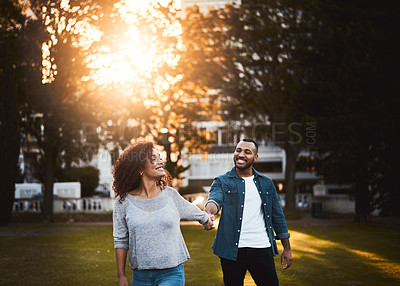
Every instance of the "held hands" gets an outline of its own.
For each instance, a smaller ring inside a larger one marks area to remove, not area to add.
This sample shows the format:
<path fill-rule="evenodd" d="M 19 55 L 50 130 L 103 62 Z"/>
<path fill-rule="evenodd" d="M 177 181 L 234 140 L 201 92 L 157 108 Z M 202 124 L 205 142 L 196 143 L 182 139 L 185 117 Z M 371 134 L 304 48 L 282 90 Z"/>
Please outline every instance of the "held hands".
<path fill-rule="evenodd" d="M 207 231 L 211 230 L 215 228 L 213 225 L 213 223 L 215 219 L 214 215 L 210 214 L 208 214 L 209 217 L 207 222 L 203 224 L 203 226 L 204 230 L 208 230 Z"/>

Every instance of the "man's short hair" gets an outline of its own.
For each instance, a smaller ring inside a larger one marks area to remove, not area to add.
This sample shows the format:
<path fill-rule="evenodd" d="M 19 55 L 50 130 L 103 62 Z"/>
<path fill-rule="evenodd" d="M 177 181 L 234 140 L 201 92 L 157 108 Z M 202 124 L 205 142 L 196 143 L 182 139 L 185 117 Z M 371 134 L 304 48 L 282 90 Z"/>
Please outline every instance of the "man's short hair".
<path fill-rule="evenodd" d="M 258 145 L 255 140 L 249 138 L 245 138 L 240 141 L 246 142 L 250 142 L 254 144 L 256 148 L 256 155 L 258 152 Z"/>

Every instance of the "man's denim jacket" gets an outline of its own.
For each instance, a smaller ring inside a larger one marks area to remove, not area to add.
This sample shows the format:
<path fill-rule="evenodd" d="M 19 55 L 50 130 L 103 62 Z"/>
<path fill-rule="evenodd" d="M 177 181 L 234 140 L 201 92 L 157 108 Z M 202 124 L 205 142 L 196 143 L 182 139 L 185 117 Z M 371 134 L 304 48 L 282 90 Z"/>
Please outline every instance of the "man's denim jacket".
<path fill-rule="evenodd" d="M 207 203 L 214 202 L 218 208 L 218 213 L 222 207 L 222 210 L 216 236 L 212 247 L 214 254 L 220 257 L 232 260 L 236 260 L 243 213 L 245 193 L 245 184 L 244 179 L 238 176 L 234 166 L 232 170 L 216 178 L 211 187 L 209 197 Z M 261 197 L 265 223 L 274 256 L 278 253 L 275 239 L 286 239 L 290 237 L 283 212 L 279 202 L 278 196 L 274 185 L 271 179 L 259 173 L 253 167 L 254 181 Z"/>

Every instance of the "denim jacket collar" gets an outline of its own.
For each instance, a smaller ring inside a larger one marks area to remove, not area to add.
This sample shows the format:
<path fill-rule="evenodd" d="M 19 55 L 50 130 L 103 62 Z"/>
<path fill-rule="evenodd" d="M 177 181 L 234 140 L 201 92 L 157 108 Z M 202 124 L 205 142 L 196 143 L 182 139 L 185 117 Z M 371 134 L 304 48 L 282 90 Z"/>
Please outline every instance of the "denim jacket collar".
<path fill-rule="evenodd" d="M 236 170 L 236 166 L 235 168 L 234 166 L 228 174 L 228 177 L 240 179 L 243 179 L 237 174 Z M 254 178 L 258 178 L 256 177 L 260 176 L 260 174 L 254 167 L 252 167 Z"/>

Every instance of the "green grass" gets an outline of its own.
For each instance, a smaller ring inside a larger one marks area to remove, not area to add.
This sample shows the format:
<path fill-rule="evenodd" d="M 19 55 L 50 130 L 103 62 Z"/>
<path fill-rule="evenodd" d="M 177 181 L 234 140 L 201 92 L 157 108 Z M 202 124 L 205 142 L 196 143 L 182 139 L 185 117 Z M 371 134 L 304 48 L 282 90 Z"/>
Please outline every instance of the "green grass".
<path fill-rule="evenodd" d="M 0 228 L 0 285 L 117 285 L 116 272 L 111 225 L 45 224 L 18 224 Z M 367 225 L 358 225 L 352 224 L 327 227 L 321 226 L 305 227 L 289 223 L 294 264 L 290 269 L 283 271 L 280 265 L 280 257 L 275 258 L 279 278 L 282 285 L 400 285 L 400 229 L 375 224 Z M 204 285 L 223 285 L 219 259 L 212 253 L 210 248 L 216 231 L 204 232 L 200 226 L 181 226 L 192 259 L 184 263 L 187 286 Z M 254 285 L 250 276 L 246 275 L 245 286 Z M 131 276 L 131 271 L 127 268 L 127 274 Z"/>
<path fill-rule="evenodd" d="M 53 215 L 52 220 L 54 223 L 75 222 L 112 222 L 112 212 L 106 212 L 102 213 L 58 213 Z M 39 223 L 45 221 L 45 217 L 41 214 L 35 213 L 13 213 L 12 218 L 12 222 L 23 223 L 31 223 L 35 222 Z"/>

